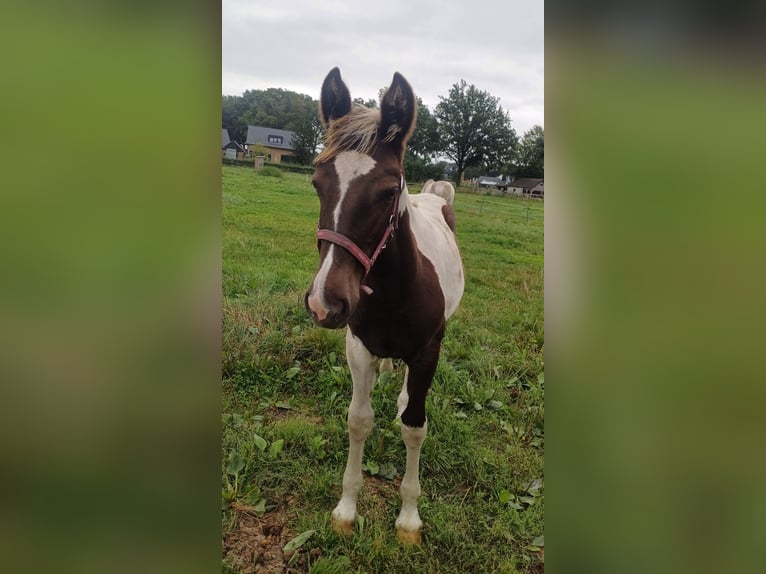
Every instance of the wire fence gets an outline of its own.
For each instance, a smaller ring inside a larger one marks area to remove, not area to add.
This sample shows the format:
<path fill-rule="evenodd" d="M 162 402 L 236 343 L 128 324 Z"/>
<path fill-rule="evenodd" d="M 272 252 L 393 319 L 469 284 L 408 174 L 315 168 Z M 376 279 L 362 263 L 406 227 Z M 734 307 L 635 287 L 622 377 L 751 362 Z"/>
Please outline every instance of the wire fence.
<path fill-rule="evenodd" d="M 460 205 L 459 209 L 477 214 L 495 214 L 518 221 L 523 221 L 525 224 L 542 222 L 544 219 L 544 212 L 541 205 L 522 198 L 507 198 L 486 196 L 481 198 L 475 198 L 469 205 L 467 202 Z M 456 205 L 459 200 L 459 195 L 456 199 Z"/>

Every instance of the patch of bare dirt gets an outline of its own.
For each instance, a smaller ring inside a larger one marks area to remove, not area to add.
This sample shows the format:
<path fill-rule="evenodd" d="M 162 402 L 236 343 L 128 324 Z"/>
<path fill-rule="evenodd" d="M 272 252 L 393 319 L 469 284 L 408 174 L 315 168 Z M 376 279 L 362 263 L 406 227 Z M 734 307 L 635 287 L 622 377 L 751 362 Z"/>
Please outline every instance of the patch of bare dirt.
<path fill-rule="evenodd" d="M 286 561 L 281 548 L 289 541 L 291 537 L 286 527 L 286 517 L 283 512 L 273 511 L 260 516 L 244 511 L 238 511 L 236 526 L 225 538 L 223 544 L 223 558 L 233 569 L 242 574 L 271 574 L 287 572 Z"/>
<path fill-rule="evenodd" d="M 225 537 L 223 543 L 223 559 L 231 568 L 239 574 L 295 574 L 307 571 L 310 562 L 316 561 L 321 553 L 320 549 L 307 546 L 297 551 L 295 555 L 284 555 L 282 548 L 298 534 L 287 529 L 287 510 L 293 497 L 287 497 L 286 505 L 259 516 L 252 507 L 236 502 L 232 504 L 232 509 L 237 512 L 236 526 Z"/>
<path fill-rule="evenodd" d="M 367 490 L 367 495 L 371 497 L 377 497 L 383 499 L 391 499 L 399 496 L 399 489 L 401 482 L 401 478 L 398 476 L 391 481 L 374 476 L 370 476 L 365 474 L 364 479 L 363 488 Z"/>

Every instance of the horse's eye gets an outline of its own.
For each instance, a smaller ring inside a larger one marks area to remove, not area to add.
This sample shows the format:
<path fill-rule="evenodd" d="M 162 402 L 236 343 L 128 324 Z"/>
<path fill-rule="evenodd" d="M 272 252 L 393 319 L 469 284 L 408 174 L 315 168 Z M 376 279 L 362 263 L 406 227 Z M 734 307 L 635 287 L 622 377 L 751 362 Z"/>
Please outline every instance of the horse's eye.
<path fill-rule="evenodd" d="M 393 187 L 383 190 L 379 195 L 379 199 L 382 201 L 390 201 L 398 191 L 398 187 Z"/>

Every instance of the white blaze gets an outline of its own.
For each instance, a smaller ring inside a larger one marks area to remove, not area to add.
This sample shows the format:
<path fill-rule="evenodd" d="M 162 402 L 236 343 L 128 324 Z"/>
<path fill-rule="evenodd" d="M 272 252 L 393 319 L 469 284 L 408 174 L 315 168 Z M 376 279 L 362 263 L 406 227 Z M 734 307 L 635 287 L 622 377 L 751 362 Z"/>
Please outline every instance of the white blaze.
<path fill-rule="evenodd" d="M 337 230 L 337 226 L 344 201 L 351 183 L 354 179 L 370 172 L 376 166 L 376 161 L 370 156 L 354 151 L 344 151 L 337 156 L 334 165 L 339 182 L 339 195 L 337 204 L 333 212 L 333 230 Z M 331 245 L 323 262 L 313 282 L 313 288 L 308 300 L 309 308 L 315 312 L 319 320 L 323 320 L 327 315 L 329 311 L 324 295 L 327 278 L 334 260 L 335 245 Z"/>
<path fill-rule="evenodd" d="M 340 153 L 336 158 L 334 165 L 339 182 L 339 195 L 338 202 L 333 213 L 333 225 L 336 229 L 338 223 L 344 200 L 351 182 L 356 178 L 362 175 L 369 173 L 376 165 L 376 161 L 370 156 L 354 151 L 346 151 Z"/>

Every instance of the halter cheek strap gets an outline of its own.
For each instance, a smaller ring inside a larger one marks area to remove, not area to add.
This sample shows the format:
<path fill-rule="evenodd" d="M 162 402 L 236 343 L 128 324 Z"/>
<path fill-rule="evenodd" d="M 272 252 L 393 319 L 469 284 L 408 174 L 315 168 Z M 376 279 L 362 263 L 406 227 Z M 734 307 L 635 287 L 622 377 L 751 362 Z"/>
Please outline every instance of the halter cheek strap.
<path fill-rule="evenodd" d="M 400 177 L 399 192 L 395 194 L 392 211 L 389 218 L 389 222 L 384 233 L 371 257 L 368 257 L 364 251 L 360 248 L 351 240 L 345 236 L 332 230 L 326 229 L 317 229 L 316 236 L 318 240 L 325 240 L 342 247 L 350 253 L 361 263 L 365 270 L 362 282 L 366 278 L 381 252 L 386 246 L 389 239 L 398 228 L 399 212 L 399 202 L 400 196 L 404 187 L 403 173 Z M 374 291 L 368 286 L 362 284 L 361 289 L 370 296 Z"/>

